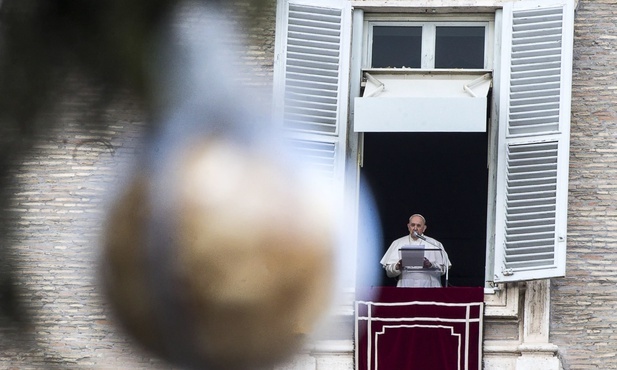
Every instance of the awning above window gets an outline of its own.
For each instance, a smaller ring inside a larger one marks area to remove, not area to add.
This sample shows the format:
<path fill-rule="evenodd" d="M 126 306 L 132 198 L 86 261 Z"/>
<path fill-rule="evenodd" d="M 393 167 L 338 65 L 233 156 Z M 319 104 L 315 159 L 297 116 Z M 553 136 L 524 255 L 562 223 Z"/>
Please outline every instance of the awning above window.
<path fill-rule="evenodd" d="M 354 131 L 359 132 L 485 132 L 487 125 L 487 96 L 491 83 L 491 74 L 486 72 L 478 73 L 398 73 L 374 71 L 364 73 L 366 81 L 363 97 L 355 98 Z"/>

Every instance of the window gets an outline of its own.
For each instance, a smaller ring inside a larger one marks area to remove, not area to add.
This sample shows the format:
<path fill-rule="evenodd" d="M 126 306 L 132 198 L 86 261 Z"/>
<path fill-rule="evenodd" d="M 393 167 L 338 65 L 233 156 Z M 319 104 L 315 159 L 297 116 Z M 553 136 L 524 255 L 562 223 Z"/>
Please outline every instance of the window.
<path fill-rule="evenodd" d="M 426 69 L 485 69 L 489 67 L 489 48 L 490 32 L 489 22 L 459 22 L 455 21 L 443 22 L 395 21 L 369 21 L 365 24 L 368 29 L 367 51 L 368 53 L 366 67 L 371 68 L 403 68 Z"/>
<path fill-rule="evenodd" d="M 370 65 L 374 68 L 421 68 L 422 64 L 422 26 L 402 26 L 372 25 L 372 38 L 371 61 Z"/>
<path fill-rule="evenodd" d="M 437 26 L 435 40 L 435 68 L 450 68 L 479 69 L 485 67 L 485 53 L 486 27 L 478 26 Z"/>
<path fill-rule="evenodd" d="M 364 23 L 365 28 L 363 73 L 362 98 L 354 101 L 355 112 L 354 131 L 359 132 L 487 132 L 488 93 L 491 82 L 491 72 L 485 68 L 493 64 L 489 52 L 493 37 L 494 22 L 491 15 L 474 15 L 469 22 L 458 16 L 441 17 L 443 21 L 435 21 L 435 16 L 401 16 L 391 19 L 380 13 L 379 15 L 366 15 Z"/>
<path fill-rule="evenodd" d="M 281 0 L 279 4 L 275 81 L 283 111 L 294 113 L 298 108 L 311 107 L 317 117 L 327 112 L 334 117 L 335 127 L 326 133 L 311 129 L 311 140 L 336 143 L 334 158 L 343 158 L 344 164 L 335 169 L 345 180 L 345 184 L 357 184 L 360 172 L 357 162 L 360 140 L 347 128 L 353 126 L 358 111 L 347 114 L 349 99 L 359 98 L 361 79 L 366 69 L 415 69 L 433 74 L 441 70 L 478 69 L 492 71 L 493 85 L 490 103 L 489 128 L 486 134 L 488 181 L 485 227 L 486 252 L 485 279 L 491 283 L 562 276 L 565 272 L 568 154 L 574 4 L 572 0 L 503 2 L 503 9 L 497 9 L 489 20 L 477 18 L 476 14 L 445 16 L 440 15 L 430 20 L 413 16 L 412 8 L 406 20 L 399 12 L 389 15 L 381 12 L 371 15 L 356 7 L 351 22 L 351 2 L 343 0 Z M 292 101 L 283 98 L 295 85 L 306 86 L 330 78 L 322 73 L 322 69 L 336 70 L 337 104 L 326 109 L 313 104 L 315 94 L 295 95 Z M 336 63 L 315 56 L 296 59 L 293 52 L 298 49 L 337 56 Z M 321 42 L 339 41 L 340 48 L 321 48 Z M 406 142 L 411 146 L 419 138 L 415 135 Z M 345 193 L 355 192 L 357 198 L 359 190 L 347 187 Z M 392 161 L 405 162 L 404 158 L 393 158 Z M 494 17 L 494 31 L 490 23 Z M 358 254 L 372 253 L 364 250 Z"/>
<path fill-rule="evenodd" d="M 440 17 L 411 15 L 387 16 L 383 14 L 368 14 L 364 19 L 363 62 L 363 78 L 361 98 L 354 99 L 354 132 L 487 132 L 488 93 L 491 83 L 491 70 L 485 69 L 492 65 L 491 47 L 493 43 L 494 15 L 475 15 L 465 18 L 453 15 Z"/>

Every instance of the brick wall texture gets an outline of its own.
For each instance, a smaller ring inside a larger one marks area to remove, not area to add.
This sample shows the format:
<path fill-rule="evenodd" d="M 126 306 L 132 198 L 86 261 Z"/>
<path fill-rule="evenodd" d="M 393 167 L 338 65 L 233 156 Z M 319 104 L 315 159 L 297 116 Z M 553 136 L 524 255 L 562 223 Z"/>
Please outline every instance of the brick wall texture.
<path fill-rule="evenodd" d="M 609 0 L 580 0 L 575 23 L 569 198 L 567 277 L 552 280 L 551 340 L 560 347 L 559 354 L 565 370 L 586 369 L 617 369 L 617 288 L 617 130 L 617 75 L 615 71 L 617 42 L 617 2 Z"/>
<path fill-rule="evenodd" d="M 96 97 L 96 89 L 83 88 L 64 97 L 58 110 L 43 119 L 58 120 L 57 128 L 41 136 L 37 143 L 19 163 L 11 165 L 10 210 L 2 214 L 9 222 L 8 240 L 15 246 L 12 261 L 19 271 L 18 292 L 31 318 L 27 331 L 11 329 L 11 325 L 0 325 L 0 369 L 52 368 L 101 369 L 109 368 L 156 369 L 169 367 L 133 345 L 113 324 L 109 311 L 98 290 L 95 273 L 99 234 L 107 198 L 139 150 L 144 127 L 148 124 L 140 108 L 128 98 L 115 101 L 95 116 L 83 111 Z M 617 219 L 617 79 L 615 51 L 617 46 L 617 0 L 581 0 L 575 19 L 575 32 L 569 198 L 567 277 L 552 280 L 551 341 L 559 346 L 559 355 L 565 370 L 617 368 Z M 242 61 L 250 72 L 245 78 L 247 83 L 259 85 L 271 79 L 274 42 L 274 6 L 248 34 L 250 44 Z"/>

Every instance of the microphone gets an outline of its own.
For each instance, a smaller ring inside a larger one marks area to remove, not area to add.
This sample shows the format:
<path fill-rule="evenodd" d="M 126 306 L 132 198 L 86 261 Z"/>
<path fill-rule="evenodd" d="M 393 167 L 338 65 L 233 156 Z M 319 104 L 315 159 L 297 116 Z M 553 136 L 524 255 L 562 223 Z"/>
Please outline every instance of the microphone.
<path fill-rule="evenodd" d="M 413 234 L 416 238 L 419 238 L 425 241 L 426 241 L 426 238 L 422 235 L 418 234 L 417 231 L 415 231 L 414 229 Z"/>

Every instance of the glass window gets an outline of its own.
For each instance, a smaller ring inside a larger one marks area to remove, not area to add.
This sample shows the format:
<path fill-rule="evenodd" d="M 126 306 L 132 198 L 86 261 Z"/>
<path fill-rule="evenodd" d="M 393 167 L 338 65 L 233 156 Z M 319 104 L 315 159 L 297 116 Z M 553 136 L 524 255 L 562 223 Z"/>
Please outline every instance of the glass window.
<path fill-rule="evenodd" d="M 421 68 L 422 38 L 422 26 L 373 26 L 372 53 L 372 60 L 371 67 L 376 68 Z"/>
<path fill-rule="evenodd" d="M 462 26 L 436 26 L 435 51 L 435 68 L 449 68 L 480 69 L 484 68 L 485 27 L 478 26 L 474 27 Z"/>
<path fill-rule="evenodd" d="M 369 29 L 367 43 L 367 68 L 401 68 L 424 69 L 489 69 L 487 45 L 489 22 L 437 22 L 397 21 L 390 22 L 384 21 L 368 21 Z"/>

